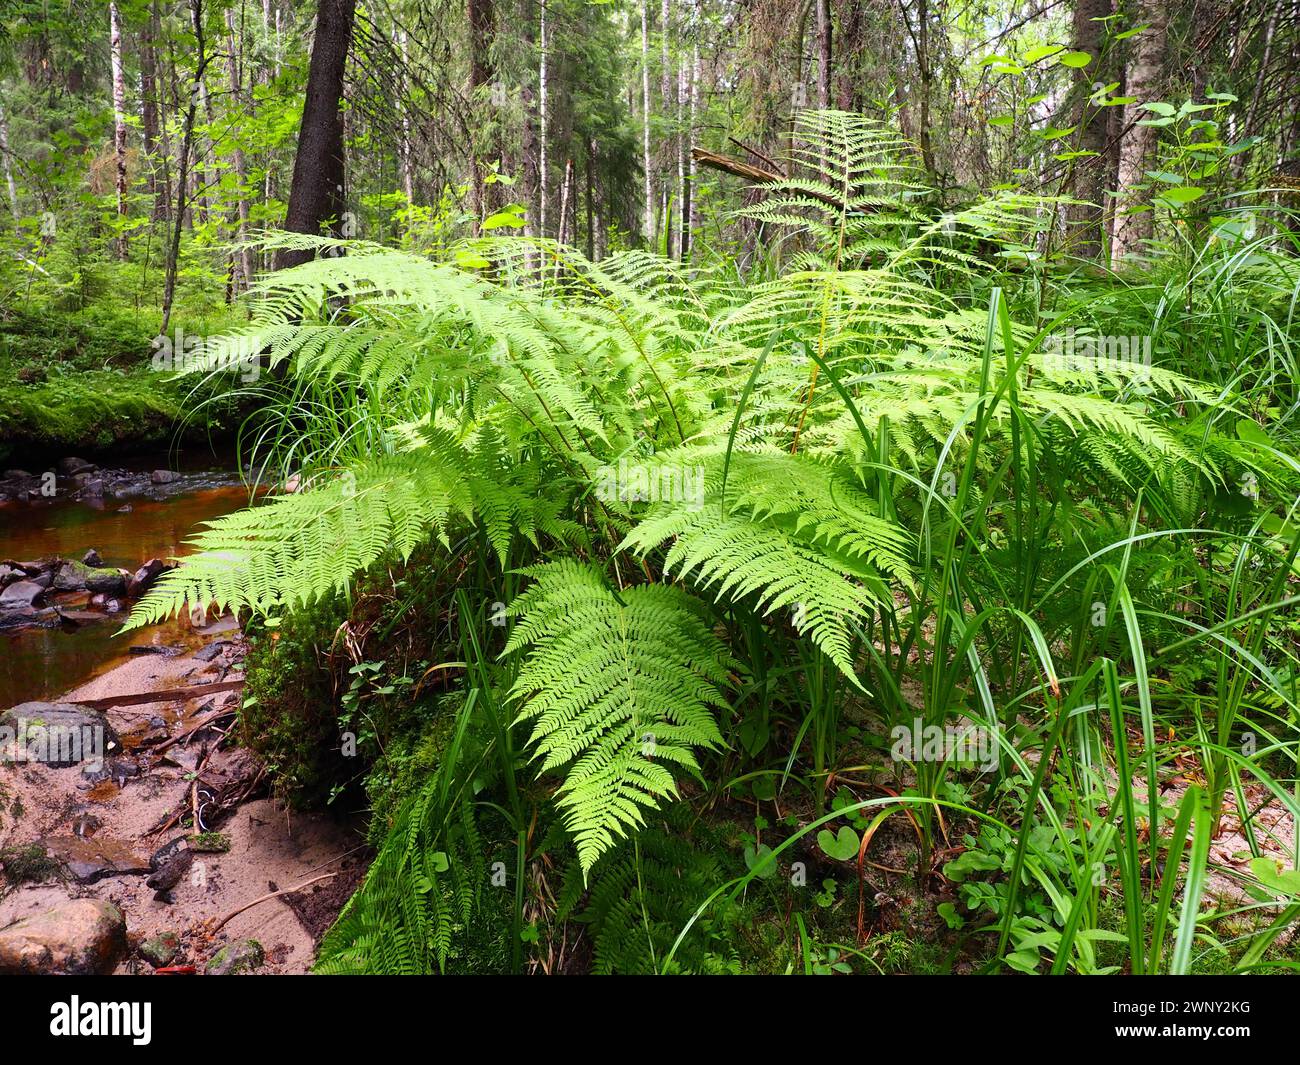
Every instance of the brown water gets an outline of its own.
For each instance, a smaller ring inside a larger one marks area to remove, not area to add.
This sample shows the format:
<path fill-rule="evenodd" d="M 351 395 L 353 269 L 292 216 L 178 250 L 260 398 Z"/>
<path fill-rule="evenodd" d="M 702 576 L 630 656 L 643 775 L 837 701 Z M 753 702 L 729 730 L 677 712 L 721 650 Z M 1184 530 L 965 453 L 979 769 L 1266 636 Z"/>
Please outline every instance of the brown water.
<path fill-rule="evenodd" d="M 186 541 L 200 523 L 247 505 L 248 496 L 245 488 L 234 486 L 195 490 L 162 501 L 130 499 L 130 510 L 122 513 L 123 500 L 106 499 L 101 506 L 65 501 L 0 504 L 0 559 L 30 560 L 52 554 L 79 560 L 89 547 L 98 550 L 106 565 L 130 569 L 153 557 L 166 558 L 186 554 Z M 33 699 L 48 699 L 61 694 L 120 661 L 134 644 L 179 642 L 179 632 L 172 624 L 115 635 L 127 615 L 123 613 L 71 629 L 30 628 L 0 632 L 0 709 Z"/>

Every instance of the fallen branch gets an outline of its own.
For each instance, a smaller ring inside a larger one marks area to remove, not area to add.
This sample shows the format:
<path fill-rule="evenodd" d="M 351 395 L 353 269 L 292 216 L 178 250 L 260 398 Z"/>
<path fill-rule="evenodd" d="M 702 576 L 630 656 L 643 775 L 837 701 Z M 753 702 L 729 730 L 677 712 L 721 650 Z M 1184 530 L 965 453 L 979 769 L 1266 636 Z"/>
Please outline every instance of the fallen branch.
<path fill-rule="evenodd" d="M 214 934 L 235 917 L 261 903 L 280 896 L 294 893 L 316 882 L 338 876 L 339 872 L 331 872 L 310 879 L 292 888 L 279 890 L 259 897 L 229 913 L 209 929 L 209 934 Z"/>
<path fill-rule="evenodd" d="M 698 147 L 692 147 L 691 152 L 692 158 L 701 165 L 739 177 L 759 185 L 767 185 L 785 182 L 790 179 L 778 171 L 756 166 L 735 158 Z M 799 194 L 810 197 L 837 209 L 844 205 L 839 198 L 818 191 L 814 188 L 799 187 Z"/>
<path fill-rule="evenodd" d="M 69 700 L 77 705 L 98 710 L 103 710 L 115 707 L 182 700 L 239 689 L 244 685 L 243 680 L 222 682 L 156 691 L 106 697 L 97 699 L 81 699 Z"/>

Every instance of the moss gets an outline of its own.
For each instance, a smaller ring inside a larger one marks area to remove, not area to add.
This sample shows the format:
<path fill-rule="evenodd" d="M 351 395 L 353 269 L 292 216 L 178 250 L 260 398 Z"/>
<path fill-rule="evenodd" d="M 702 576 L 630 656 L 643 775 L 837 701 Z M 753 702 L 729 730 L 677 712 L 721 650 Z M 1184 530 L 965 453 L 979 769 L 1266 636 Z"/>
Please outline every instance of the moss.
<path fill-rule="evenodd" d="M 57 860 L 51 857 L 42 845 L 34 843 L 26 846 L 6 848 L 0 851 L 0 864 L 9 883 L 15 886 L 24 883 L 37 883 L 57 876 L 60 870 L 60 866 Z"/>
<path fill-rule="evenodd" d="M 277 792 L 296 806 L 309 807 L 326 802 L 334 785 L 356 771 L 341 752 L 339 713 L 331 674 L 322 661 L 338 627 L 348 615 L 340 599 L 331 598 L 284 616 L 277 629 L 250 628 L 250 649 L 246 662 L 246 692 L 241 714 L 242 741 L 262 758 L 275 780 Z"/>
<path fill-rule="evenodd" d="M 140 447 L 168 444 L 187 409 L 198 416 L 185 430 L 191 435 L 219 433 L 236 425 L 239 409 L 230 401 L 198 404 L 213 394 L 208 386 L 194 393 L 195 379 L 180 380 L 150 368 L 156 319 L 101 307 L 72 314 L 43 309 L 9 312 L 0 317 L 0 380 L 14 383 L 0 391 L 0 463 L 21 452 L 22 456 L 101 452 L 118 447 Z M 194 331 L 219 332 L 226 323 L 204 324 Z"/>
<path fill-rule="evenodd" d="M 229 851 L 231 847 L 229 836 L 223 833 L 210 831 L 200 833 L 191 837 L 189 841 L 190 849 L 198 853 L 224 853 Z"/>

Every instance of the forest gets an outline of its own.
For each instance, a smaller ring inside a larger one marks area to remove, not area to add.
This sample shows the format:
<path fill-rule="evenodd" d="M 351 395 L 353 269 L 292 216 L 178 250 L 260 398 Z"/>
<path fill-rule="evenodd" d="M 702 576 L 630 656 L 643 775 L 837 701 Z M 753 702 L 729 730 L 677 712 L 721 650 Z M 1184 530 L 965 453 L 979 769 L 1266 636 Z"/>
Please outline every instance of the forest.
<path fill-rule="evenodd" d="M 1300 4 L 1272 0 L 0 0 L 0 973 L 707 975 L 1282 975 L 1300 965 Z"/>

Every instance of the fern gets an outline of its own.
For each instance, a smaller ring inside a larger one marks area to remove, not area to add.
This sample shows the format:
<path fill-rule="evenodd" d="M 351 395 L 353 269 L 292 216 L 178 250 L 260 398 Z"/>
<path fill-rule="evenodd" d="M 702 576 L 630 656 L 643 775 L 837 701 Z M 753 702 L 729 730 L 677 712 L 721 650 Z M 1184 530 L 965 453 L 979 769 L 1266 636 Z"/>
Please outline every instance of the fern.
<path fill-rule="evenodd" d="M 483 847 L 467 800 L 447 806 L 439 802 L 440 782 L 435 779 L 403 805 L 362 883 L 322 941 L 315 970 L 322 974 L 421 975 L 444 970 L 471 923 L 479 918 L 488 879 Z"/>
<path fill-rule="evenodd" d="M 845 467 L 779 452 L 734 453 L 723 497 L 723 455 L 698 451 L 692 460 L 705 466 L 705 494 L 698 504 L 671 502 L 660 505 L 628 535 L 622 546 L 646 553 L 673 539 L 662 561 L 665 570 L 738 603 L 754 595 L 757 607 L 766 614 L 789 608 L 796 627 L 809 636 L 850 678 L 855 677 L 852 649 L 852 628 L 866 619 L 873 604 L 888 594 L 887 578 L 908 580 L 908 537 L 899 527 L 875 515 L 875 507 Z M 671 453 L 672 461 L 681 461 L 684 453 Z"/>
<path fill-rule="evenodd" d="M 678 589 L 655 584 L 611 591 L 596 568 L 564 560 L 525 571 L 536 581 L 509 609 L 520 620 L 507 645 L 506 654 L 528 647 L 511 696 L 522 705 L 518 720 L 533 722 L 531 741 L 542 773 L 568 767 L 557 800 L 585 871 L 622 836 L 644 824 L 645 812 L 656 807 L 658 800 L 678 793 L 671 766 L 699 770 L 693 748 L 717 749 L 723 740 L 710 710 L 727 706 L 721 691 L 731 667 L 724 645 L 710 630 L 701 607 Z"/>
<path fill-rule="evenodd" d="M 724 877 L 716 858 L 669 827 L 654 826 L 638 834 L 635 845 L 626 841 L 600 859 L 588 878 L 585 869 L 575 863 L 569 866 L 559 894 L 556 918 L 562 921 L 571 918 L 587 928 L 593 944 L 593 975 L 656 975 L 683 929 Z M 717 974 L 738 971 L 725 942 L 726 909 L 721 906 L 695 925 L 679 947 L 667 972 Z"/>

